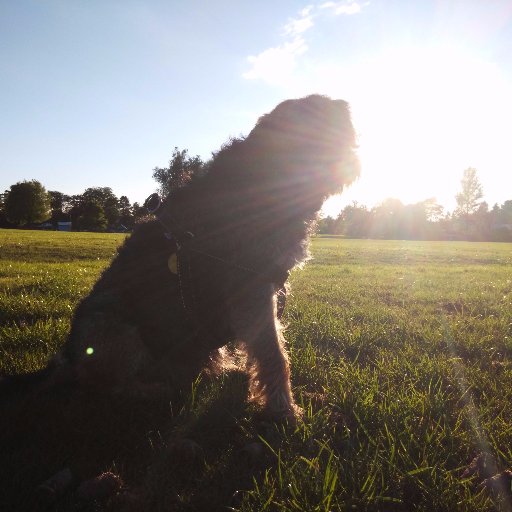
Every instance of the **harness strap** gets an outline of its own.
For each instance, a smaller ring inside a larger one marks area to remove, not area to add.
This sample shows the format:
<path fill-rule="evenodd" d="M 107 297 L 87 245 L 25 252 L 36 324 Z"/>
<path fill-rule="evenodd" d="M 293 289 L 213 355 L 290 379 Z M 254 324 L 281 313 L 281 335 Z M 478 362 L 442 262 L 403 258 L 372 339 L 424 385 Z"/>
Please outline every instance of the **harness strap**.
<path fill-rule="evenodd" d="M 173 250 L 170 255 L 168 261 L 169 270 L 177 275 L 181 298 L 183 307 L 197 326 L 205 333 L 206 338 L 214 341 L 214 348 L 218 348 L 224 345 L 229 339 L 220 339 L 206 327 L 198 314 L 196 291 L 193 286 L 192 269 L 190 257 L 182 258 L 187 252 L 196 254 L 235 269 L 242 270 L 265 282 L 269 282 L 277 286 L 280 294 L 289 276 L 289 271 L 276 265 L 272 266 L 269 270 L 263 273 L 246 266 L 225 259 L 219 256 L 191 247 L 190 243 L 194 238 L 193 233 L 183 230 L 171 216 L 162 214 L 162 203 L 158 194 L 153 194 L 146 199 L 144 205 L 148 211 L 154 215 L 164 229 L 164 237 L 173 244 Z M 281 306 L 278 310 L 278 316 L 281 317 L 285 303 L 281 301 Z"/>
<path fill-rule="evenodd" d="M 170 240 L 174 240 L 177 246 L 176 254 L 184 247 L 187 242 L 194 238 L 194 234 L 181 228 L 175 220 L 167 214 L 164 221 L 162 213 L 162 202 L 158 194 L 154 193 L 147 198 L 144 205 L 149 212 L 153 214 L 165 229 L 164 236 Z M 282 287 L 289 277 L 289 271 L 277 265 L 273 266 L 269 271 L 263 273 L 246 266 L 227 260 L 216 255 L 190 247 L 186 249 L 224 264 L 250 273 L 276 285 Z"/>

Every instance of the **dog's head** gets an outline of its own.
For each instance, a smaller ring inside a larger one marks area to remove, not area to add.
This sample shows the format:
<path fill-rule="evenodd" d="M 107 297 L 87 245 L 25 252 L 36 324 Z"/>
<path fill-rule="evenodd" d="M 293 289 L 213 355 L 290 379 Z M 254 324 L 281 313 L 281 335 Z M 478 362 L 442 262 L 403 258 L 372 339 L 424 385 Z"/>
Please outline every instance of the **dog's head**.
<path fill-rule="evenodd" d="M 185 187 L 177 189 L 164 201 L 161 212 L 185 231 L 215 233 L 220 229 L 231 229 L 235 223 L 243 231 L 254 233 L 266 230 L 280 233 L 294 230 L 290 226 L 297 226 L 297 237 L 302 237 L 302 226 L 315 219 L 326 197 L 339 192 L 359 176 L 360 169 L 355 132 L 352 123 L 347 102 L 318 95 L 312 95 L 301 99 L 283 101 L 271 112 L 261 117 L 246 138 L 233 139 L 216 154 L 208 166 L 208 172 L 199 179 L 193 180 Z"/>
<path fill-rule="evenodd" d="M 245 141 L 253 146 L 253 152 L 262 151 L 274 165 L 270 165 L 274 172 L 278 171 L 289 186 L 302 184 L 317 191 L 325 196 L 338 192 L 357 178 L 360 172 L 360 165 L 357 153 L 356 135 L 352 123 L 348 103 L 342 100 L 333 100 L 323 95 L 312 95 L 304 98 L 284 101 L 271 112 L 261 117 Z"/>

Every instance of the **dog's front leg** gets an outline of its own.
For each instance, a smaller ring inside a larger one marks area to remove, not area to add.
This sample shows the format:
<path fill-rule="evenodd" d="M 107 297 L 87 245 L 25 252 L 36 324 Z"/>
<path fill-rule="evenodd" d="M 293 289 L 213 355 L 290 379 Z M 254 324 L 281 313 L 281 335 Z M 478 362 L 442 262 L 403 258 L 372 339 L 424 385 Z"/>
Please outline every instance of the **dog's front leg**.
<path fill-rule="evenodd" d="M 231 308 L 231 322 L 237 338 L 244 343 L 246 348 L 251 379 L 251 390 L 254 398 L 264 404 L 267 413 L 273 418 L 296 417 L 300 410 L 295 404 L 292 396 L 288 358 L 284 345 L 285 341 L 276 316 L 276 309 L 275 288 L 271 283 L 265 284 L 259 284 L 243 291 L 238 295 Z"/>

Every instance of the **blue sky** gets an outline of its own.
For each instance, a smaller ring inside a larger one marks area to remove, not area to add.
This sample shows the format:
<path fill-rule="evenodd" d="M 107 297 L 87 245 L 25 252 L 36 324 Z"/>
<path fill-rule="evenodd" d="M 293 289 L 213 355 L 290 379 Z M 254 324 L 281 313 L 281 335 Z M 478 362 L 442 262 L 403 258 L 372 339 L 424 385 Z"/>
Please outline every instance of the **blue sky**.
<path fill-rule="evenodd" d="M 372 205 L 391 195 L 409 203 L 434 196 L 451 210 L 464 168 L 476 166 L 489 204 L 512 198 L 512 125 L 512 1 L 394 1 L 390 0 L 305 2 L 282 0 L 277 2 L 82 0 L 0 1 L 0 191 L 23 179 L 39 179 L 47 189 L 76 194 L 91 186 L 109 186 L 118 194 L 140 202 L 157 187 L 151 176 L 154 166 L 165 166 L 175 145 L 206 158 L 232 135 L 247 134 L 260 115 L 272 109 L 280 100 L 317 92 L 350 101 L 360 139 L 363 177 L 340 199 L 331 200 L 326 209 L 333 214 L 342 204 L 353 200 Z"/>

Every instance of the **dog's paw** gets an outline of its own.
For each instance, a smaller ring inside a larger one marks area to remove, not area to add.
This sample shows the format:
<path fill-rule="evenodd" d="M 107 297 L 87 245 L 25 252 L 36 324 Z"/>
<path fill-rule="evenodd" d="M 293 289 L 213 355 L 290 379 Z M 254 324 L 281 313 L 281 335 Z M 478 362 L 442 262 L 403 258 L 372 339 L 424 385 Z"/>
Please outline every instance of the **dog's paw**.
<path fill-rule="evenodd" d="M 282 423 L 287 423 L 288 425 L 295 426 L 297 422 L 301 420 L 303 416 L 303 412 L 302 408 L 297 405 L 293 402 L 288 402 L 284 407 L 281 401 L 280 407 L 273 407 L 269 403 L 263 412 L 263 416 L 268 420 L 275 422 Z"/>
<path fill-rule="evenodd" d="M 304 412 L 303 409 L 294 403 L 291 406 L 289 411 L 284 418 L 286 422 L 293 426 L 297 424 L 298 421 L 302 420 Z"/>
<path fill-rule="evenodd" d="M 303 410 L 294 402 L 292 397 L 286 393 L 277 393 L 270 397 L 266 404 L 263 414 L 269 420 L 281 423 L 286 422 L 294 426 L 303 416 Z"/>

